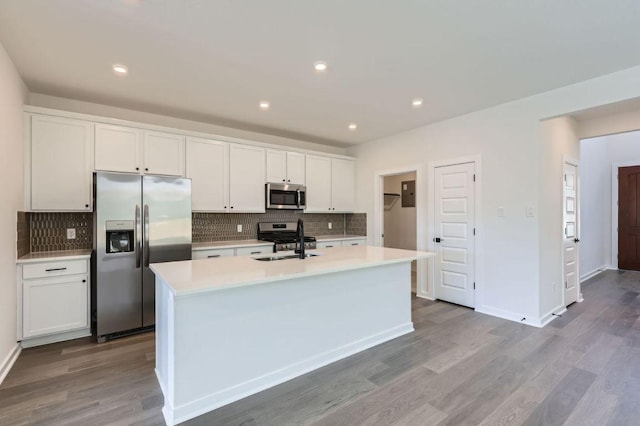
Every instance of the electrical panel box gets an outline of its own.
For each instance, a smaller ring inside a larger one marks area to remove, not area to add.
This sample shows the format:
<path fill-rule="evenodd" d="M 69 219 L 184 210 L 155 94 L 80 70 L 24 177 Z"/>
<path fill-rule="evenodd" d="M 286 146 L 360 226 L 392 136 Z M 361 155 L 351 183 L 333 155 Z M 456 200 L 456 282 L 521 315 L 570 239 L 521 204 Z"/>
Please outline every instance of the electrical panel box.
<path fill-rule="evenodd" d="M 401 184 L 402 185 L 401 189 L 401 193 L 402 207 L 415 207 L 415 179 L 410 181 L 402 181 Z"/>

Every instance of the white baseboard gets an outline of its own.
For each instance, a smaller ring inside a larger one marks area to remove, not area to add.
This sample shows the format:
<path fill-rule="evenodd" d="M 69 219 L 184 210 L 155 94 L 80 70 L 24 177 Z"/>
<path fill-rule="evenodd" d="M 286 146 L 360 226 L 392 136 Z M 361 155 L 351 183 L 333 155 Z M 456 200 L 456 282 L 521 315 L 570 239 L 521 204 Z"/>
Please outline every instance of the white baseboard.
<path fill-rule="evenodd" d="M 524 315 L 509 311 L 484 305 L 475 308 L 475 311 L 481 313 L 512 321 L 536 327 L 540 328 L 543 327 L 542 322 L 540 318 L 526 317 Z"/>
<path fill-rule="evenodd" d="M 382 343 L 414 331 L 413 324 L 410 322 L 386 331 L 320 354 L 248 381 L 206 396 L 197 400 L 175 407 L 168 406 L 165 396 L 165 404 L 162 410 L 165 421 L 168 425 L 178 424 L 218 408 L 282 383 Z"/>
<path fill-rule="evenodd" d="M 54 334 L 40 337 L 30 338 L 26 338 L 20 342 L 22 348 L 28 348 L 48 344 L 70 340 L 85 337 L 91 336 L 91 331 L 88 327 L 87 329 L 83 329 L 69 332 Z"/>
<path fill-rule="evenodd" d="M 603 265 L 587 273 L 580 276 L 580 283 L 581 283 L 591 278 L 608 269 L 607 265 Z"/>
<path fill-rule="evenodd" d="M 434 301 L 436 300 L 436 299 L 430 296 L 426 293 L 422 293 L 418 292 L 416 293 L 416 297 L 423 299 Z"/>
<path fill-rule="evenodd" d="M 559 305 L 559 306 L 551 310 L 545 314 L 540 319 L 541 323 L 540 327 L 543 327 L 550 323 L 553 320 L 557 318 L 557 316 L 561 315 L 567 311 L 566 307 L 562 305 Z"/>
<path fill-rule="evenodd" d="M 20 354 L 22 349 L 20 345 L 17 342 L 14 347 L 7 355 L 0 365 L 0 385 L 8 374 Z"/>

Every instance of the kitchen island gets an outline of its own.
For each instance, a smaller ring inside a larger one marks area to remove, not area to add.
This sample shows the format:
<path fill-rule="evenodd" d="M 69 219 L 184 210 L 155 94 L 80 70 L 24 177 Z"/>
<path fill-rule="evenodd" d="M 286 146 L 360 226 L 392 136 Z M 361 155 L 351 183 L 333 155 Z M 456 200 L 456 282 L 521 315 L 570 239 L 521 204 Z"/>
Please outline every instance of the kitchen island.
<path fill-rule="evenodd" d="M 332 248 L 310 258 L 263 261 L 247 256 L 152 264 L 151 269 L 156 273 L 156 371 L 164 396 L 163 414 L 168 425 L 177 424 L 376 345 L 412 331 L 410 261 L 435 256 L 431 253 L 366 246 Z"/>

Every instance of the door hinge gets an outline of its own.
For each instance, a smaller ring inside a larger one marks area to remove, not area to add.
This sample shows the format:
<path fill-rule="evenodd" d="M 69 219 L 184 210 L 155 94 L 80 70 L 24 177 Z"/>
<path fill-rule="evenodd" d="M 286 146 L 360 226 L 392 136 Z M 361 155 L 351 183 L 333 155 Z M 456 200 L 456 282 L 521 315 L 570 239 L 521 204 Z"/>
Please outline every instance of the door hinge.
<path fill-rule="evenodd" d="M 476 234 L 476 230 L 477 229 L 473 228 L 473 233 L 474 237 Z"/>
<path fill-rule="evenodd" d="M 477 181 L 476 180 L 476 176 L 477 175 L 473 174 L 473 182 Z"/>
<path fill-rule="evenodd" d="M 476 284 L 474 281 L 473 286 L 474 291 L 476 288 Z"/>

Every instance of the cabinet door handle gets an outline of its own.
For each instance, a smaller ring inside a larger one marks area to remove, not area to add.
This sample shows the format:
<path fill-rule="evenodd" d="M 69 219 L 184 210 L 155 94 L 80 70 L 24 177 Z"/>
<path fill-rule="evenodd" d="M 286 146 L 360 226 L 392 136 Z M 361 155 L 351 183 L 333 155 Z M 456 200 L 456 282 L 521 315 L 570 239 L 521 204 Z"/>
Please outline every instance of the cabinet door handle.
<path fill-rule="evenodd" d="M 86 279 L 83 279 L 82 282 L 85 283 L 86 283 Z"/>
<path fill-rule="evenodd" d="M 219 254 L 215 254 L 217 255 L 208 255 L 207 258 L 216 258 L 222 256 Z"/>
<path fill-rule="evenodd" d="M 54 268 L 46 269 L 45 272 L 62 271 L 67 270 L 67 268 L 66 267 L 63 267 L 59 268 Z"/>

